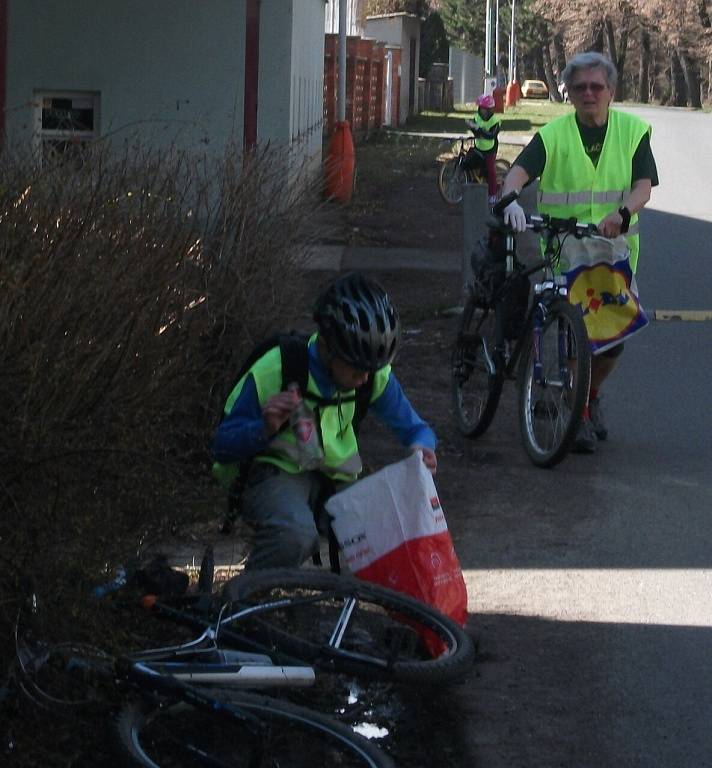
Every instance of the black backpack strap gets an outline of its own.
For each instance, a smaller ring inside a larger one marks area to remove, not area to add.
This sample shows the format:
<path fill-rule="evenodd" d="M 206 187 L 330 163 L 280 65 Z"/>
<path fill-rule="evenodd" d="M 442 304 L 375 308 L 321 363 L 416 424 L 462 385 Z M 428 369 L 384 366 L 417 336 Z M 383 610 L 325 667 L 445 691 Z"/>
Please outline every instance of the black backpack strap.
<path fill-rule="evenodd" d="M 282 390 L 285 391 L 290 383 L 294 382 L 298 384 L 302 394 L 306 393 L 308 388 L 309 366 L 309 357 L 308 348 L 309 336 L 296 331 L 279 335 L 279 344 L 282 361 Z"/>
<path fill-rule="evenodd" d="M 355 411 L 353 421 L 354 432 L 358 435 L 360 425 L 367 413 L 373 392 L 374 381 L 374 377 L 372 374 L 365 383 L 355 391 Z"/>

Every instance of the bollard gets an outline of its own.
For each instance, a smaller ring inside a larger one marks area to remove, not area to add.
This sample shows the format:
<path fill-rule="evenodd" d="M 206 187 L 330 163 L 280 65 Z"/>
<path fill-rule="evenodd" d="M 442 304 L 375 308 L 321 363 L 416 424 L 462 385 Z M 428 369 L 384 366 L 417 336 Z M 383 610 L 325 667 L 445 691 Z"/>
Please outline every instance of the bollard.
<path fill-rule="evenodd" d="M 472 281 L 473 276 L 471 264 L 471 256 L 477 241 L 487 233 L 485 223 L 489 213 L 487 184 L 473 184 L 469 183 L 463 185 L 463 200 L 464 250 L 463 254 L 462 271 L 463 287 Z"/>

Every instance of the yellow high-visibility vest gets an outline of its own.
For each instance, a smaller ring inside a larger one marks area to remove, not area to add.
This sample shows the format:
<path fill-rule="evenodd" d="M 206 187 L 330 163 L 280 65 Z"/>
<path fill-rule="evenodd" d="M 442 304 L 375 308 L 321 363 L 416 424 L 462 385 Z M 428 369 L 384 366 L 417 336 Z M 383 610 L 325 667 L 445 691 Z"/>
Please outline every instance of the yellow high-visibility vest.
<path fill-rule="evenodd" d="M 486 121 L 476 112 L 474 117 L 474 121 L 477 128 L 487 131 L 491 130 L 496 125 L 501 123 L 501 119 L 498 115 L 494 114 Z M 485 152 L 491 150 L 495 144 L 495 140 L 479 137 L 475 137 L 475 145 L 478 150 Z"/>
<path fill-rule="evenodd" d="M 598 223 L 609 214 L 624 205 L 631 188 L 632 159 L 644 133 L 651 134 L 651 126 L 636 116 L 609 108 L 607 129 L 603 146 L 596 167 L 585 152 L 574 113 L 555 119 L 539 131 L 546 151 L 546 164 L 540 179 L 537 199 L 539 211 L 557 217 L 567 218 L 573 217 L 582 222 Z M 635 272 L 639 253 L 639 230 L 638 215 L 634 214 L 631 218 L 627 240 L 630 250 L 631 269 Z"/>
<path fill-rule="evenodd" d="M 318 470 L 335 479 L 349 481 L 356 479 L 363 468 L 352 423 L 355 413 L 354 391 L 342 392 L 343 402 L 316 406 L 310 402 L 309 392 L 318 393 L 319 389 L 309 372 L 307 392 L 302 396 L 318 415 L 324 458 Z M 241 392 L 248 374 L 253 376 L 260 406 L 282 389 L 282 358 L 280 348 L 276 346 L 263 355 L 240 380 L 229 395 L 223 413 L 229 414 Z M 300 472 L 295 434 L 288 428 L 278 433 L 269 443 L 265 451 L 253 457 L 255 461 L 269 462 L 290 473 Z M 239 474 L 239 464 L 222 464 L 216 461 L 213 466 L 213 475 L 225 487 L 230 487 Z M 388 365 L 374 373 L 371 402 L 378 398 L 386 388 L 392 366 Z M 316 343 L 317 333 L 308 340 L 310 346 Z"/>

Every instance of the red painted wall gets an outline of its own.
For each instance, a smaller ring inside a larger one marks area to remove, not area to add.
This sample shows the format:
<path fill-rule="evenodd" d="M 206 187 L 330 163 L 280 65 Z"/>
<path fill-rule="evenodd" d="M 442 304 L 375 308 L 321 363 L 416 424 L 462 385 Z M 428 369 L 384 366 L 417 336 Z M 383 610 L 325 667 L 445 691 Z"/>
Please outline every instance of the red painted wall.
<path fill-rule="evenodd" d="M 381 43 L 350 36 L 347 38 L 346 105 L 346 118 L 354 135 L 359 136 L 381 127 L 385 116 L 386 85 L 385 70 L 385 47 Z M 324 104 L 324 136 L 331 136 L 335 124 L 338 77 L 338 34 L 325 34 Z M 393 76 L 391 113 L 397 124 L 400 86 L 400 79 L 397 73 L 401 54 L 400 49 L 393 49 Z"/>

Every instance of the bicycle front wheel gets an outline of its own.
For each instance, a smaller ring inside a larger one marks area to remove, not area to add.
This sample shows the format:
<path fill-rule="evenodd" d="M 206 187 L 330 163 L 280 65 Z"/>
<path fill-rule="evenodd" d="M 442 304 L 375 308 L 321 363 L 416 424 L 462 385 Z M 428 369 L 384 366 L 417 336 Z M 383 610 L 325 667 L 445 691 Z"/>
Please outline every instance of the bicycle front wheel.
<path fill-rule="evenodd" d="M 532 462 L 539 467 L 551 467 L 561 461 L 570 449 L 580 424 L 589 390 L 591 366 L 590 346 L 581 312 L 565 300 L 558 300 L 547 308 L 547 315 L 542 327 L 538 356 L 531 328 L 525 341 L 524 354 L 519 373 L 519 420 L 524 447 Z"/>
<path fill-rule="evenodd" d="M 454 157 L 441 165 L 438 177 L 438 188 L 442 198 L 449 205 L 457 205 L 462 201 L 463 195 L 463 186 L 467 181 L 467 173 L 463 168 L 459 157 Z"/>
<path fill-rule="evenodd" d="M 452 371 L 451 379 L 454 412 L 459 431 L 468 438 L 475 438 L 483 434 L 488 429 L 495 415 L 503 387 L 503 376 L 497 364 L 496 341 L 496 323 L 494 311 L 477 308 L 472 301 L 466 301 L 451 359 Z"/>
<path fill-rule="evenodd" d="M 437 683 L 460 678 L 472 664 L 474 653 L 472 641 L 459 625 L 433 608 L 406 595 L 358 579 L 317 570 L 299 569 L 275 569 L 248 572 L 229 581 L 223 593 L 239 609 L 255 606 L 256 612 L 238 619 L 242 633 L 259 638 L 274 649 L 303 660 L 323 669 L 403 682 Z M 429 648 L 437 647 L 440 654 L 434 657 Z"/>
<path fill-rule="evenodd" d="M 393 768 L 392 760 L 369 741 L 341 723 L 303 707 L 255 694 L 210 690 L 209 695 L 227 706 L 223 709 L 210 710 L 184 702 L 163 705 L 130 703 L 123 707 L 116 719 L 117 735 L 128 765 L 156 768 L 206 766 L 229 766 L 233 768 L 310 768 L 314 766 L 342 766 L 346 768 Z"/>

